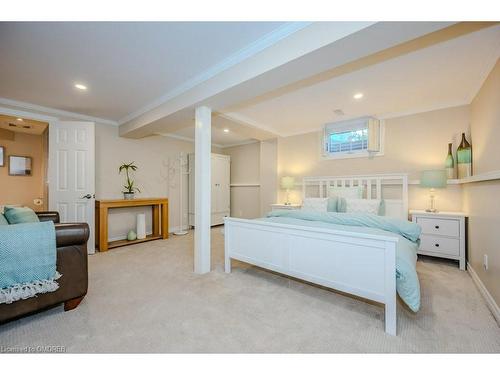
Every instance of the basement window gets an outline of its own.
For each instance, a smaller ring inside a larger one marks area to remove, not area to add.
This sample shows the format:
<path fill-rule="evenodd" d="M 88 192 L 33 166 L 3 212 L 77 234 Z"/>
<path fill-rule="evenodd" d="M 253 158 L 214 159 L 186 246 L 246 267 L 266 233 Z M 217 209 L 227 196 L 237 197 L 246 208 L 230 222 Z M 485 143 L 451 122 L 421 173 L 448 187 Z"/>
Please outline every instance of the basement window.
<path fill-rule="evenodd" d="M 382 155 L 382 147 L 383 135 L 381 123 L 378 119 L 367 117 L 357 119 L 327 124 L 324 126 L 324 130 L 322 146 L 322 157 L 326 159 L 339 159 L 344 158 L 367 157 Z"/>

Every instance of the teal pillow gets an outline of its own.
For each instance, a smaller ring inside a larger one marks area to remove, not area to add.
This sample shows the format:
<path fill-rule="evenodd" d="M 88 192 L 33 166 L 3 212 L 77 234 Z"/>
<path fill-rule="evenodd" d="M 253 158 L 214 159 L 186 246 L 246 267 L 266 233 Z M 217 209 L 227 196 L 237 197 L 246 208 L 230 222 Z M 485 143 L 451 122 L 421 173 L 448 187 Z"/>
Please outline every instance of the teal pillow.
<path fill-rule="evenodd" d="M 385 216 L 386 211 L 385 206 L 385 202 L 382 198 L 379 208 L 378 213 L 379 216 Z"/>
<path fill-rule="evenodd" d="M 9 224 L 4 215 L 5 214 L 0 213 L 0 225 L 7 225 Z"/>
<path fill-rule="evenodd" d="M 32 209 L 27 207 L 5 207 L 4 211 L 4 215 L 7 220 L 9 224 L 17 224 L 26 223 L 39 222 L 38 217 Z"/>
<path fill-rule="evenodd" d="M 328 197 L 327 210 L 329 212 L 338 212 L 338 204 L 339 198 L 337 197 L 330 197 L 329 199 Z"/>
<path fill-rule="evenodd" d="M 339 197 L 338 199 L 337 208 L 337 212 L 344 213 L 346 212 L 347 204 L 347 203 L 345 198 Z"/>

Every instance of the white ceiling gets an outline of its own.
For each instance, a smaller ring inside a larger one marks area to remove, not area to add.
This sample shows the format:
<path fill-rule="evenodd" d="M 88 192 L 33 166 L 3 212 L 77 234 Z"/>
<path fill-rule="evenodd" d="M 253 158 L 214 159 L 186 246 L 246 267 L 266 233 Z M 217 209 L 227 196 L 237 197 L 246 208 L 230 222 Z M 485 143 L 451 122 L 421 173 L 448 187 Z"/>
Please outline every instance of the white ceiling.
<path fill-rule="evenodd" d="M 284 22 L 133 22 L 100 23 L 94 22 L 66 23 L 1 22 L 0 27 L 0 49 L 2 53 L 0 60 L 0 97 L 116 121 L 149 104 L 160 96 L 172 91 L 261 38 L 281 27 L 286 26 Z M 87 92 L 78 91 L 72 86 L 77 81 L 89 86 Z"/>
<path fill-rule="evenodd" d="M 246 118 L 250 121 L 283 136 L 308 132 L 319 129 L 324 123 L 361 116 L 370 115 L 385 117 L 408 113 L 412 113 L 457 105 L 470 103 L 500 55 L 500 26 L 494 26 L 417 51 L 331 79 L 244 107 L 230 109 L 232 114 Z M 352 95 L 357 92 L 365 94 L 362 100 L 356 101 Z M 340 116 L 334 114 L 334 109 L 342 109 L 346 115 Z"/>

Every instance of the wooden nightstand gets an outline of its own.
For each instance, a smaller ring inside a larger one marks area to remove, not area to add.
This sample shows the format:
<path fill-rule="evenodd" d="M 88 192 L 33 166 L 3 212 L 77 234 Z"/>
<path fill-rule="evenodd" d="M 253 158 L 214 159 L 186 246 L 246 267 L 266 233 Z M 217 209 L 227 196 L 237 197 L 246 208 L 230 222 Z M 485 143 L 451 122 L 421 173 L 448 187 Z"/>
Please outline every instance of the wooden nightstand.
<path fill-rule="evenodd" d="M 418 254 L 458 260 L 460 269 L 465 271 L 466 267 L 466 227 L 465 223 L 467 217 L 465 213 L 459 212 L 442 212 L 432 213 L 421 210 L 410 210 L 412 221 L 418 224 L 422 229 L 421 240 Z"/>
<path fill-rule="evenodd" d="M 297 210 L 302 208 L 301 204 L 292 204 L 288 205 L 282 204 L 271 204 L 271 210 L 281 210 L 285 209 L 290 210 Z"/>

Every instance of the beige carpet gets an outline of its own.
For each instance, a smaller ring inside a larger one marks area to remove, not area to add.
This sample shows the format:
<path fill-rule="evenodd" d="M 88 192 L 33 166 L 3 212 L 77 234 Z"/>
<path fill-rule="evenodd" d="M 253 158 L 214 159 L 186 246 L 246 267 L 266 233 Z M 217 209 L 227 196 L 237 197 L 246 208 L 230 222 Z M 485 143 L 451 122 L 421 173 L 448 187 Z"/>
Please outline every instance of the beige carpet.
<path fill-rule="evenodd" d="M 89 293 L 78 309 L 65 313 L 60 307 L 0 326 L 0 347 L 48 345 L 64 346 L 69 352 L 500 352 L 500 330 L 468 274 L 450 263 L 426 259 L 418 263 L 422 294 L 422 309 L 416 315 L 398 303 L 398 337 L 392 337 L 384 334 L 383 307 L 371 304 L 235 262 L 231 274 L 223 273 L 223 239 L 219 227 L 213 230 L 213 271 L 205 275 L 192 274 L 192 233 L 186 236 L 121 248 L 91 256 L 89 265 L 90 279 Z"/>

